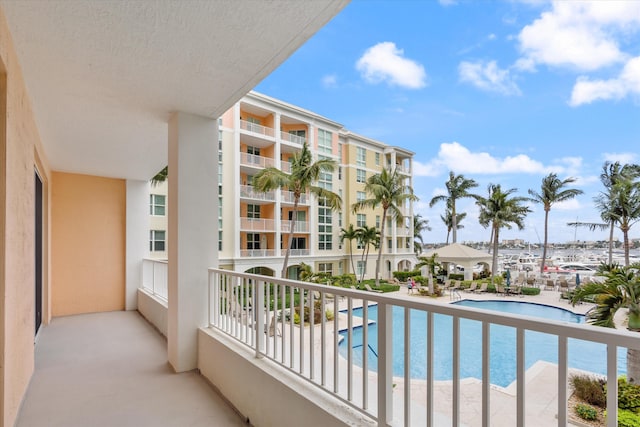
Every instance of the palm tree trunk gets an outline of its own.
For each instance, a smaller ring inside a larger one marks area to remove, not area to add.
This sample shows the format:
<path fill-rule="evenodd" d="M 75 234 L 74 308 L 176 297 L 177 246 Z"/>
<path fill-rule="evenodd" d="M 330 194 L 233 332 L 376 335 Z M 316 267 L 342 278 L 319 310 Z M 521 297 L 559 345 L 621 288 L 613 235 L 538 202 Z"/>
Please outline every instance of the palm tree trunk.
<path fill-rule="evenodd" d="M 449 243 L 450 229 L 448 229 L 447 232 L 446 244 L 448 245 Z"/>
<path fill-rule="evenodd" d="M 490 244 L 488 248 L 488 253 L 492 253 L 493 239 L 494 231 L 492 225 L 490 236 Z"/>
<path fill-rule="evenodd" d="M 631 383 L 640 384 L 640 350 L 632 349 L 628 348 L 627 351 L 627 377 L 629 382 Z"/>
<path fill-rule="evenodd" d="M 453 202 L 452 205 L 451 209 L 452 215 L 452 243 L 456 243 L 457 241 L 457 218 L 455 206 L 455 202 Z"/>
<path fill-rule="evenodd" d="M 292 242 L 293 239 L 294 229 L 297 217 L 298 205 L 299 200 L 299 196 L 295 196 L 294 201 L 293 214 L 290 226 L 290 230 L 288 234 L 288 243 L 286 251 L 282 270 L 281 275 L 282 278 L 287 278 L 286 275 Z"/>
<path fill-rule="evenodd" d="M 544 233 L 544 242 L 542 259 L 540 271 L 542 275 L 544 273 L 545 263 L 547 254 L 548 238 L 548 223 L 549 209 L 545 208 L 545 212 Z"/>
<path fill-rule="evenodd" d="M 351 264 L 354 275 L 358 276 L 357 275 L 353 258 L 352 243 L 352 239 L 349 239 L 349 243 L 350 255 Z"/>
<path fill-rule="evenodd" d="M 629 250 L 630 246 L 629 239 L 628 235 L 629 227 L 625 226 L 623 227 L 619 227 L 623 230 L 624 245 L 625 263 L 625 267 L 629 267 Z"/>
<path fill-rule="evenodd" d="M 492 282 L 493 284 L 493 279 L 496 275 L 497 271 L 498 245 L 499 233 L 499 229 L 495 228 L 495 226 L 492 226 L 494 231 L 493 230 L 494 239 L 493 244 L 492 265 Z"/>
<path fill-rule="evenodd" d="M 367 268 L 369 252 L 370 248 L 369 244 L 367 244 L 365 250 L 363 251 L 364 265 L 361 281 L 365 280 L 364 279 L 364 275 Z"/>
<path fill-rule="evenodd" d="M 613 242 L 614 228 L 614 221 L 611 221 L 610 231 L 609 240 L 609 257 L 608 262 L 610 266 L 612 263 Z"/>
<path fill-rule="evenodd" d="M 385 242 L 386 217 L 388 208 L 387 209 L 383 209 L 383 213 L 381 227 L 380 242 L 378 255 L 376 263 L 375 280 L 376 286 L 379 286 L 379 275 L 381 259 L 382 252 Z"/>

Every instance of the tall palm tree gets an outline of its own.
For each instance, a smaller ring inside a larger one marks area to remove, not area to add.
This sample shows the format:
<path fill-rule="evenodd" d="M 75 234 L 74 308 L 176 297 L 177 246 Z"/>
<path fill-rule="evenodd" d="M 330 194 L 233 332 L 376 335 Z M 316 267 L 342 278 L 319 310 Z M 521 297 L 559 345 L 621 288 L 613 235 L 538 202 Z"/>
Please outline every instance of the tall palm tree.
<path fill-rule="evenodd" d="M 383 211 L 382 220 L 380 226 L 380 242 L 376 264 L 376 274 L 375 272 L 376 285 L 379 285 L 379 276 L 381 259 L 385 238 L 386 219 L 389 214 L 394 220 L 402 215 L 400 208 L 406 200 L 415 201 L 419 199 L 413 194 L 413 189 L 409 186 L 405 184 L 405 178 L 398 173 L 396 169 L 392 171 L 384 169 L 379 173 L 372 175 L 367 179 L 364 189 L 371 197 L 352 204 L 352 210 L 354 213 L 363 209 L 368 208 L 374 209 L 381 206 Z"/>
<path fill-rule="evenodd" d="M 640 332 L 640 276 L 631 269 L 626 268 L 614 268 L 601 274 L 607 279 L 602 283 L 594 282 L 578 287 L 571 298 L 574 305 L 588 296 L 594 296 L 596 301 L 596 309 L 589 312 L 586 320 L 594 325 L 615 328 L 614 317 L 617 311 L 622 308 L 628 309 L 628 330 Z M 630 383 L 638 383 L 640 379 L 640 350 L 627 349 L 627 376 Z"/>
<path fill-rule="evenodd" d="M 366 225 L 356 230 L 357 238 L 359 242 L 362 247 L 363 251 L 361 259 L 363 263 L 363 272 L 362 270 L 360 281 L 364 280 L 364 275 L 367 269 L 368 258 L 371 244 L 376 248 L 378 248 L 380 241 L 380 231 L 374 227 L 370 227 Z"/>
<path fill-rule="evenodd" d="M 352 241 L 358 238 L 358 232 L 351 223 L 348 228 L 342 228 L 340 234 L 340 241 L 344 243 L 344 239 L 349 241 L 349 252 L 351 264 L 354 275 L 357 275 L 354 263 L 353 256 Z"/>
<path fill-rule="evenodd" d="M 629 267 L 629 252 L 630 248 L 629 231 L 632 226 L 640 220 L 640 182 L 624 179 L 618 182 L 613 186 L 608 198 L 604 200 L 610 202 L 616 215 L 618 227 L 622 232 L 623 236 L 625 259 L 625 266 Z"/>
<path fill-rule="evenodd" d="M 492 265 L 492 281 L 497 272 L 497 260 L 498 254 L 499 232 L 501 228 L 506 228 L 511 229 L 513 224 L 517 226 L 520 230 L 524 229 L 524 220 L 527 214 L 532 211 L 523 204 L 529 200 L 526 197 L 510 196 L 518 190 L 514 188 L 504 191 L 499 184 L 488 184 L 488 197 L 475 196 L 476 202 L 480 209 L 479 222 L 485 228 L 490 226 L 492 229 L 493 244 Z"/>
<path fill-rule="evenodd" d="M 431 227 L 429 225 L 429 220 L 424 218 L 423 218 L 421 214 L 417 214 L 413 216 L 413 226 L 414 248 L 414 252 L 418 254 L 422 252 L 422 248 L 424 245 L 424 241 L 422 236 L 422 232 L 427 231 L 431 231 Z"/>
<path fill-rule="evenodd" d="M 582 190 L 571 188 L 564 188 L 568 185 L 576 181 L 576 179 L 571 177 L 563 180 L 559 179 L 555 173 L 551 173 L 542 179 L 541 190 L 539 193 L 529 188 L 528 192 L 531 197 L 529 200 L 535 203 L 542 204 L 545 213 L 544 228 L 544 242 L 541 266 L 541 272 L 543 274 L 546 260 L 548 241 L 548 220 L 551 207 L 554 203 L 570 200 L 583 193 Z"/>
<path fill-rule="evenodd" d="M 451 210 L 452 220 L 452 238 L 454 244 L 457 240 L 457 222 L 456 201 L 463 198 L 473 197 L 469 190 L 478 186 L 477 182 L 472 179 L 467 179 L 462 175 L 457 175 L 452 171 L 450 171 L 449 180 L 445 183 L 447 191 L 447 195 L 440 195 L 433 197 L 430 203 L 430 207 L 432 207 L 437 203 L 442 201 L 446 202 L 447 208 Z"/>
<path fill-rule="evenodd" d="M 274 167 L 265 168 L 254 176 L 254 188 L 260 192 L 267 192 L 277 189 L 286 189 L 292 192 L 294 201 L 293 214 L 288 236 L 288 243 L 285 255 L 281 277 L 286 277 L 287 267 L 295 229 L 299 202 L 302 195 L 310 192 L 320 199 L 324 199 L 330 209 L 335 210 L 340 209 L 341 199 L 336 193 L 315 185 L 323 171 L 332 172 L 337 164 L 333 159 L 319 159 L 314 162 L 306 141 L 300 152 L 295 153 L 291 160 L 291 173 L 286 173 Z"/>
<path fill-rule="evenodd" d="M 454 225 L 454 222 L 452 212 L 450 209 L 447 209 L 444 215 L 440 215 L 440 217 L 446 226 L 447 227 L 447 231 L 446 244 L 450 243 L 449 242 L 449 237 Z M 456 229 L 461 229 L 465 227 L 461 223 L 463 219 L 468 215 L 465 212 L 456 214 L 456 218 L 455 222 L 456 226 Z"/>

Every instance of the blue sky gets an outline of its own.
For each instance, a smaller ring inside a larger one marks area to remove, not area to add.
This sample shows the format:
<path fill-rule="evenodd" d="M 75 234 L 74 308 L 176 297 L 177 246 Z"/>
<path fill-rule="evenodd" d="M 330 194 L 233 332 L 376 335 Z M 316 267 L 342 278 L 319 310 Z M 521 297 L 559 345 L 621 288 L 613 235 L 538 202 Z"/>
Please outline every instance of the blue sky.
<path fill-rule="evenodd" d="M 447 233 L 440 218 L 445 205 L 427 206 L 433 196 L 442 193 L 450 170 L 479 182 L 476 192 L 485 196 L 488 183 L 500 183 L 504 189 L 518 188 L 517 195 L 526 196 L 528 189 L 538 190 L 543 177 L 553 171 L 561 178 L 574 177 L 584 194 L 570 202 L 554 205 L 550 213 L 550 241 L 607 239 L 607 233 L 567 227 L 567 221 L 600 221 L 592 200 L 602 188 L 598 176 L 605 160 L 640 163 L 640 1 L 556 2 L 532 1 L 354 1 L 258 86 L 257 91 L 313 111 L 341 123 L 351 131 L 414 151 L 414 189 L 420 200 L 414 211 L 428 219 L 433 230 L 424 234 L 425 241 L 444 241 Z M 523 238 L 534 242 L 543 241 L 544 215 L 539 205 L 533 205 L 524 230 L 502 230 L 500 238 Z M 458 210 L 468 212 L 457 240 L 489 240 L 489 232 L 477 224 L 477 210 L 472 199 L 458 201 Z M 640 237 L 640 223 L 631 230 L 630 237 Z"/>

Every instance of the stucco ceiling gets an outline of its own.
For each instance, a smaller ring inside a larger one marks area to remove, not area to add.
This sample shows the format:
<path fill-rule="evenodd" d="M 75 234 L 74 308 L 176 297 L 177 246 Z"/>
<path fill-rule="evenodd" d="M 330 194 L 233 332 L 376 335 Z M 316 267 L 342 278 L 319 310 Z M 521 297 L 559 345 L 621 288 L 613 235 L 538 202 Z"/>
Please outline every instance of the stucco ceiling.
<path fill-rule="evenodd" d="M 47 1 L 3 0 L 1 4 L 10 28 L 49 163 L 54 170 L 130 179 L 148 179 L 167 163 L 167 119 L 172 111 L 181 111 L 216 118 L 272 71 L 347 4 L 347 0 L 292 1 L 288 0 L 261 1 L 249 0 L 181 1 L 141 0 L 135 1 L 51 0 Z"/>

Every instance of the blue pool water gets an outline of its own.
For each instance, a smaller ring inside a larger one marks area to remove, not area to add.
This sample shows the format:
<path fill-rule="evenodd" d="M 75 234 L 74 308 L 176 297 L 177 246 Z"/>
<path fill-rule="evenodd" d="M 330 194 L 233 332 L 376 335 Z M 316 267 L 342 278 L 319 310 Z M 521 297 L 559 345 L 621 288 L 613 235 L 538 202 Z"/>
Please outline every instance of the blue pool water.
<path fill-rule="evenodd" d="M 504 388 L 516 379 L 516 329 L 499 325 L 490 325 L 491 343 L 490 382 Z M 455 303 L 459 305 L 537 317 L 565 322 L 584 323 L 584 317 L 563 309 L 536 304 L 510 301 L 473 301 L 466 300 Z M 460 378 L 481 378 L 482 325 L 477 321 L 460 319 Z M 434 319 L 434 380 L 452 380 L 452 320 L 450 316 L 435 314 Z M 569 339 L 569 367 L 606 375 L 606 349 L 605 345 L 579 340 Z M 427 317 L 425 312 L 411 310 L 411 339 L 410 366 L 412 378 L 426 379 L 426 333 Z M 557 338 L 552 335 L 530 331 L 525 332 L 525 364 L 527 369 L 540 360 L 557 363 Z M 393 307 L 393 375 L 404 376 L 404 335 L 395 331 L 404 331 L 404 309 L 400 307 Z M 368 360 L 370 370 L 377 371 L 377 325 L 372 323 L 369 327 L 369 338 Z M 362 326 L 353 329 L 353 357 L 356 364 L 362 366 L 363 349 Z M 626 372 L 626 349 L 618 348 L 619 375 Z M 344 338 L 340 345 L 340 354 L 346 358 L 349 345 L 347 331 L 341 331 Z M 377 306 L 369 306 L 368 316 L 370 320 L 377 320 Z M 354 316 L 362 316 L 362 309 L 353 309 Z"/>

